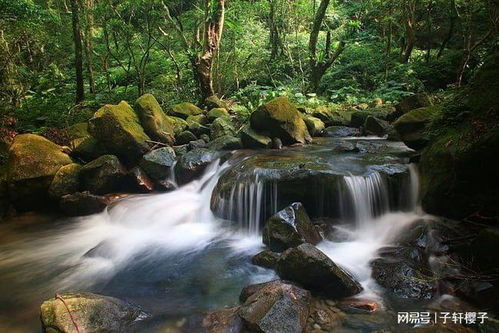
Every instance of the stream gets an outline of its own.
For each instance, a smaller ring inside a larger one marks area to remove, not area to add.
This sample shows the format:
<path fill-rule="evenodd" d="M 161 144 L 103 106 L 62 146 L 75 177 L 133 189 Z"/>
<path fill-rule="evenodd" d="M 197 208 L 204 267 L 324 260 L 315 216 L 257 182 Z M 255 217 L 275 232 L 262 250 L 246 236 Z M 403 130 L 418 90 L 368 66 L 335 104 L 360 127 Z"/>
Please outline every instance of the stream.
<path fill-rule="evenodd" d="M 275 272 L 251 264 L 251 257 L 264 248 L 260 234 L 264 219 L 288 205 L 289 194 L 282 182 L 283 177 L 298 178 L 288 170 L 312 170 L 313 177 L 324 174 L 338 180 L 336 187 L 314 188 L 314 183 L 295 190 L 315 204 L 308 212 L 314 220 L 321 219 L 334 226 L 334 235 L 317 246 L 333 260 L 349 272 L 363 285 L 364 290 L 358 297 L 375 300 L 382 306 L 392 306 L 371 276 L 370 261 L 376 258 L 378 250 L 394 241 L 404 228 L 421 219 L 427 219 L 418 204 L 418 175 L 414 165 L 409 164 L 410 150 L 401 143 L 387 141 L 381 138 L 320 138 L 315 144 L 281 150 L 237 152 L 227 159 L 218 160 L 209 165 L 201 178 L 167 193 L 130 196 L 115 202 L 102 213 L 74 219 L 28 214 L 15 217 L 0 226 L 0 332 L 40 332 L 39 305 L 57 292 L 86 290 L 116 297 L 138 304 L 152 315 L 151 319 L 138 323 L 132 331 L 166 332 L 184 317 L 204 311 L 237 305 L 240 289 L 249 284 L 263 282 L 276 278 Z M 285 174 L 276 165 L 281 161 L 286 164 Z M 393 174 L 400 180 L 395 183 L 388 181 Z M 221 182 L 232 171 L 234 177 Z M 311 198 L 309 193 L 318 193 L 316 198 Z M 217 199 L 215 192 L 224 194 Z"/>

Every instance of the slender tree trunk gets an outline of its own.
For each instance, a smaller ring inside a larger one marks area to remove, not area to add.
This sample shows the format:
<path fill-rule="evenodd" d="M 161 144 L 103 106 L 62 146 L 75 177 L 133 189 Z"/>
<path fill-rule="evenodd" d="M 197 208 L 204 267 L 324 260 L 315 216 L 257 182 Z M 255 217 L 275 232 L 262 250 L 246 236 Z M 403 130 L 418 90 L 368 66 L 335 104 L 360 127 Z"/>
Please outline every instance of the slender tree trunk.
<path fill-rule="evenodd" d="M 78 0 L 71 0 L 72 20 L 73 36 L 75 52 L 75 60 L 76 82 L 77 87 L 76 90 L 76 102 L 78 103 L 84 100 L 84 95 L 83 67 L 82 47 L 81 34 L 79 12 Z"/>
<path fill-rule="evenodd" d="M 94 4 L 93 0 L 85 0 L 85 32 L 84 37 L 85 53 L 87 69 L 88 80 L 89 86 L 89 90 L 91 94 L 95 94 L 96 92 L 93 63 L 93 41 L 92 43 L 93 35 L 93 10 Z"/>
<path fill-rule="evenodd" d="M 440 46 L 439 50 L 437 54 L 437 58 L 441 57 L 449 41 L 450 41 L 454 34 L 456 22 L 458 18 L 458 14 L 456 6 L 455 0 L 451 0 L 450 3 L 450 12 L 449 25 L 449 29 L 447 34 L 445 38 L 442 42 Z"/>
<path fill-rule="evenodd" d="M 405 38 L 405 45 L 402 52 L 401 57 L 401 62 L 406 63 L 408 62 L 412 53 L 414 46 L 415 42 L 414 21 L 414 9 L 412 3 L 407 3 L 404 12 L 404 16 Z"/>
<path fill-rule="evenodd" d="M 427 6 L 427 35 L 428 33 L 427 40 L 426 61 L 426 63 L 429 63 L 431 59 L 432 38 L 432 22 L 431 18 L 432 6 L 432 2 L 430 1 Z"/>

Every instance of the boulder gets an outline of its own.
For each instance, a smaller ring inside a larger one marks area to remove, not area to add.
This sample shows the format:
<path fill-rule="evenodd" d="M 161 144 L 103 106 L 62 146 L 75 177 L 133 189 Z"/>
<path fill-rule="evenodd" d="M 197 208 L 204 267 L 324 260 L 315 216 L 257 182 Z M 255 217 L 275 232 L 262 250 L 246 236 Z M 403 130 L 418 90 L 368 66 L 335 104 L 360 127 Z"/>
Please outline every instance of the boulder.
<path fill-rule="evenodd" d="M 358 136 L 361 134 L 359 129 L 358 128 L 343 126 L 328 126 L 324 131 L 324 135 L 328 137 L 347 137 Z"/>
<path fill-rule="evenodd" d="M 196 122 L 191 122 L 190 124 L 189 122 L 188 131 L 189 131 L 195 135 L 195 136 L 200 137 L 201 135 L 205 135 L 210 134 L 210 127 L 206 126 Z"/>
<path fill-rule="evenodd" d="M 357 128 L 363 127 L 368 117 L 372 115 L 372 113 L 368 111 L 357 111 L 353 113 L 352 113 L 350 122 L 349 126 Z"/>
<path fill-rule="evenodd" d="M 440 111 L 440 106 L 431 106 L 413 110 L 405 114 L 396 120 L 393 124 L 394 127 L 400 136 L 403 142 L 409 147 L 415 149 L 420 149 L 426 146 L 429 142 L 429 138 L 425 132 L 426 126 L 430 123 L 432 116 Z"/>
<path fill-rule="evenodd" d="M 282 140 L 284 144 L 305 143 L 311 142 L 312 140 L 305 123 L 301 117 L 297 107 L 290 103 L 287 97 L 278 97 L 261 106 L 250 115 L 250 123 L 252 128 L 258 131 L 265 131 L 269 133 L 271 137 L 278 137 Z"/>
<path fill-rule="evenodd" d="M 297 247 L 286 250 L 281 256 L 277 265 L 277 273 L 281 278 L 299 283 L 307 289 L 321 293 L 330 298 L 335 299 L 351 296 L 359 293 L 363 289 L 358 282 L 354 280 L 352 276 L 338 266 L 328 257 L 313 245 L 305 243 Z"/>
<path fill-rule="evenodd" d="M 201 114 L 197 115 L 192 115 L 187 117 L 186 120 L 187 124 L 189 125 L 193 123 L 196 123 L 204 125 L 208 123 L 208 118 L 204 114 Z"/>
<path fill-rule="evenodd" d="M 399 103 L 394 106 L 396 111 L 389 115 L 389 120 L 393 121 L 410 111 L 416 109 L 424 107 L 431 106 L 432 103 L 428 95 L 424 93 L 420 94 L 417 94 L 403 98 Z"/>
<path fill-rule="evenodd" d="M 170 111 L 169 113 L 174 116 L 184 119 L 185 119 L 189 116 L 198 115 L 202 114 L 203 112 L 200 108 L 193 104 L 191 103 L 185 102 L 183 103 L 177 104 L 171 107 Z"/>
<path fill-rule="evenodd" d="M 312 116 L 317 118 L 321 120 L 328 126 L 347 126 L 350 121 L 350 114 L 346 112 L 333 111 L 324 106 L 319 106 L 312 112 Z"/>
<path fill-rule="evenodd" d="M 82 216 L 94 214 L 102 212 L 107 206 L 110 202 L 110 200 L 103 196 L 94 195 L 87 191 L 83 192 L 78 192 L 70 194 L 64 195 L 61 199 L 59 203 L 59 207 L 63 213 L 69 216 Z"/>
<path fill-rule="evenodd" d="M 238 314 L 240 307 L 234 307 L 232 308 L 212 311 L 199 315 L 195 315 L 188 318 L 185 324 L 182 328 L 182 332 L 211 333 L 238 333 L 242 332 L 242 321 Z"/>
<path fill-rule="evenodd" d="M 197 139 L 197 138 L 192 132 L 188 131 L 183 131 L 177 136 L 176 140 L 177 144 L 182 145 L 187 144 L 191 141 L 193 141 Z"/>
<path fill-rule="evenodd" d="M 249 125 L 246 125 L 240 132 L 241 141 L 244 148 L 255 149 L 262 149 L 270 147 L 272 140 L 271 138 L 264 134 L 259 133 L 251 128 Z"/>
<path fill-rule="evenodd" d="M 391 128 L 389 123 L 386 121 L 377 118 L 372 116 L 368 116 L 365 122 L 364 126 L 364 130 L 365 130 L 367 134 L 381 136 L 387 135 Z"/>
<path fill-rule="evenodd" d="M 142 155 L 148 151 L 150 138 L 146 134 L 143 129 L 136 114 L 130 106 L 124 100 L 117 105 L 106 105 L 99 109 L 89 121 L 89 132 L 105 146 L 109 152 L 120 157 L 127 162 L 132 163 L 138 160 Z"/>
<path fill-rule="evenodd" d="M 304 115 L 303 118 L 309 132 L 312 136 L 320 136 L 325 127 L 325 126 L 324 122 L 320 119 L 309 115 Z"/>
<path fill-rule="evenodd" d="M 174 124 L 172 120 L 168 118 L 154 96 L 150 94 L 145 94 L 136 100 L 135 108 L 143 128 L 146 134 L 155 140 L 172 145 L 174 142 Z"/>
<path fill-rule="evenodd" d="M 225 135 L 215 139 L 209 143 L 209 148 L 216 151 L 223 150 L 234 150 L 242 148 L 241 140 L 239 138 L 229 135 Z"/>
<path fill-rule="evenodd" d="M 236 131 L 230 119 L 226 118 L 218 118 L 213 121 L 213 122 L 210 127 L 210 136 L 213 140 L 220 137 L 228 135 L 232 136 L 236 136 Z"/>
<path fill-rule="evenodd" d="M 188 145 L 189 145 L 189 149 L 192 150 L 202 148 L 207 148 L 208 146 L 208 144 L 202 139 L 196 139 L 198 140 L 190 141 Z"/>
<path fill-rule="evenodd" d="M 170 147 L 163 147 L 154 150 L 144 155 L 141 160 L 139 164 L 141 168 L 145 171 L 147 175 L 156 181 L 161 181 L 166 179 L 171 176 L 173 169 L 172 169 L 176 162 L 176 155 L 174 149 Z"/>
<path fill-rule="evenodd" d="M 229 109 L 226 102 L 222 101 L 218 96 L 214 95 L 209 97 L 208 96 L 205 100 L 205 103 L 204 103 L 208 110 L 210 110 L 216 108 L 222 108 L 227 110 Z"/>
<path fill-rule="evenodd" d="M 171 116 L 169 117 L 173 122 L 173 129 L 175 136 L 177 136 L 182 132 L 188 128 L 188 124 L 186 120 L 183 119 L 178 117 Z"/>
<path fill-rule="evenodd" d="M 222 117 L 229 117 L 229 113 L 226 108 L 221 108 L 217 107 L 210 110 L 207 115 L 207 118 L 209 122 L 213 122 L 216 119 Z"/>
<path fill-rule="evenodd" d="M 322 238 L 318 231 L 312 223 L 302 204 L 298 202 L 296 202 L 278 212 L 267 221 L 262 232 L 263 243 L 267 245 L 271 251 L 281 252 L 289 248 L 298 246 L 303 243 L 310 243 L 315 245 L 320 242 Z"/>
<path fill-rule="evenodd" d="M 177 180 L 179 184 L 184 184 L 189 182 L 202 175 L 206 167 L 220 156 L 217 152 L 205 148 L 201 148 L 189 152 L 181 156 L 178 162 L 175 167 L 175 175 Z"/>
<path fill-rule="evenodd" d="M 117 157 L 113 155 L 104 155 L 83 166 L 81 170 L 81 179 L 83 188 L 95 194 L 103 194 L 112 193 L 120 190 L 122 183 L 126 174 L 126 170 Z"/>
<path fill-rule="evenodd" d="M 271 269 L 275 269 L 278 259 L 279 261 L 280 254 L 276 252 L 274 252 L 267 250 L 263 250 L 265 251 L 260 252 L 252 257 L 252 263 L 255 265 Z"/>
<path fill-rule="evenodd" d="M 147 193 L 151 192 L 154 188 L 154 183 L 142 169 L 138 167 L 135 167 L 129 171 L 123 179 L 122 188 L 125 192 L 130 193 Z"/>
<path fill-rule="evenodd" d="M 48 195 L 48 191 L 54 177 L 57 172 L 61 167 L 72 163 L 71 158 L 64 152 L 62 147 L 40 136 L 32 134 L 23 134 L 15 137 L 13 142 L 10 147 L 9 154 L 7 178 L 10 198 L 15 207 L 20 211 L 35 209 L 44 209 L 51 201 Z"/>
<path fill-rule="evenodd" d="M 125 331 L 129 325 L 135 321 L 145 319 L 148 315 L 137 306 L 112 297 L 104 296 L 87 292 L 76 292 L 72 293 L 65 293 L 45 301 L 41 306 L 41 318 L 43 331 L 48 333 L 65 332 L 76 332 L 75 324 L 78 325 L 78 332 L 118 332 Z M 75 322 L 74 324 L 72 318 L 74 318 Z"/>
<path fill-rule="evenodd" d="M 276 333 L 300 333 L 304 331 L 310 310 L 311 297 L 309 292 L 294 285 L 283 281 L 273 281 L 248 287 L 243 290 L 240 298 L 243 303 L 238 312 L 243 321 L 244 327 L 251 332 Z"/>
<path fill-rule="evenodd" d="M 94 159 L 102 155 L 107 154 L 107 150 L 102 143 L 101 143 L 89 133 L 88 128 L 88 122 L 83 122 L 70 126 L 67 130 L 70 142 L 71 155 L 83 160 L 84 161 L 89 161 Z"/>
<path fill-rule="evenodd" d="M 82 167 L 78 164 L 72 163 L 67 165 L 63 166 L 58 170 L 53 179 L 49 188 L 49 195 L 53 198 L 57 199 L 67 194 L 70 194 L 79 191 L 80 187 L 80 174 Z"/>

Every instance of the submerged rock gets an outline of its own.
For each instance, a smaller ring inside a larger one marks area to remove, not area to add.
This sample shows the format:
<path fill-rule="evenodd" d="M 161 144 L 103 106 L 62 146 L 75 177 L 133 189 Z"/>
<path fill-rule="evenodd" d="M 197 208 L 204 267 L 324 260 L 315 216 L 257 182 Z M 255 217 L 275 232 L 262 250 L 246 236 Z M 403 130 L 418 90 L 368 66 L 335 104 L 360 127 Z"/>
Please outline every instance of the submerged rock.
<path fill-rule="evenodd" d="M 300 333 L 304 331 L 309 313 L 311 297 L 309 292 L 294 285 L 280 280 L 277 280 L 257 285 L 249 286 L 243 289 L 240 299 L 243 303 L 238 312 L 243 321 L 244 327 L 251 332 L 276 333 Z"/>
<path fill-rule="evenodd" d="M 127 172 L 124 166 L 122 165 L 117 157 L 113 155 L 104 155 L 85 165 L 81 170 L 81 179 L 83 188 L 95 194 L 105 194 L 115 192 L 120 190 L 122 183 Z"/>
<path fill-rule="evenodd" d="M 148 316 L 142 309 L 137 306 L 112 297 L 104 296 L 87 292 L 63 293 L 57 298 L 53 298 L 46 301 L 41 305 L 41 319 L 44 332 L 51 333 L 73 332 L 76 331 L 75 324 L 80 332 L 120 332 L 126 330 L 127 327 L 135 321 L 144 319 Z M 71 319 L 74 318 L 75 323 Z"/>
<path fill-rule="evenodd" d="M 200 333 L 237 333 L 242 332 L 242 319 L 238 316 L 239 306 L 227 309 L 212 311 L 203 314 L 190 317 L 182 328 L 182 332 L 189 333 L 193 332 Z"/>
<path fill-rule="evenodd" d="M 270 147 L 272 140 L 269 136 L 265 135 L 266 134 L 259 133 L 254 130 L 248 125 L 247 125 L 241 130 L 240 134 L 242 143 L 245 148 L 256 149 L 262 149 Z"/>
<path fill-rule="evenodd" d="M 116 105 L 106 105 L 99 109 L 89 121 L 89 132 L 104 145 L 109 152 L 118 156 L 127 162 L 132 163 L 138 160 L 142 155 L 148 151 L 150 138 L 146 134 L 139 121 L 137 115 L 127 102 L 123 101 Z"/>
<path fill-rule="evenodd" d="M 297 247 L 288 249 L 281 256 L 277 265 L 277 273 L 281 278 L 299 283 L 308 289 L 323 294 L 329 298 L 336 299 L 354 295 L 360 293 L 362 288 L 358 282 L 354 280 L 352 276 L 338 266 L 328 257 L 321 251 L 311 244 L 304 243 Z"/>
<path fill-rule="evenodd" d="M 272 216 L 266 223 L 262 232 L 263 243 L 267 245 L 272 251 L 281 252 L 289 248 L 298 246 L 303 243 L 317 244 L 323 239 L 311 221 L 302 204 L 298 202 L 295 202 Z"/>
<path fill-rule="evenodd" d="M 69 216 L 82 216 L 94 214 L 102 212 L 107 206 L 110 202 L 110 200 L 103 196 L 94 195 L 87 191 L 83 192 L 77 192 L 72 194 L 68 194 L 62 197 L 60 201 L 59 206 L 62 212 Z"/>
<path fill-rule="evenodd" d="M 44 209 L 50 202 L 48 191 L 54 177 L 61 167 L 72 163 L 71 159 L 64 151 L 62 147 L 40 136 L 32 134 L 23 134 L 15 137 L 9 149 L 9 153 L 7 177 L 10 198 L 17 210 Z"/>
<path fill-rule="evenodd" d="M 268 132 L 273 137 L 278 137 L 282 140 L 284 144 L 304 143 L 311 142 L 312 140 L 305 123 L 301 117 L 296 107 L 290 103 L 287 97 L 278 97 L 261 106 L 251 114 L 250 121 L 251 126 L 254 130 Z"/>
<path fill-rule="evenodd" d="M 136 101 L 136 109 L 141 123 L 146 133 L 155 140 L 166 143 L 170 145 L 174 143 L 174 125 L 172 120 L 168 118 L 154 96 L 150 94 L 145 94 Z"/>

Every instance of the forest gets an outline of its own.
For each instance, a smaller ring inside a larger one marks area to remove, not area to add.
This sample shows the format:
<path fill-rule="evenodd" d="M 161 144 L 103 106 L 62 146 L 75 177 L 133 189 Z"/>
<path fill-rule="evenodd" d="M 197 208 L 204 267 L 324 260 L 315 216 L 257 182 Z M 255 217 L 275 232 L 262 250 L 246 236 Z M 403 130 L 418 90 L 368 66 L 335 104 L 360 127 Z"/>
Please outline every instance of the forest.
<path fill-rule="evenodd" d="M 499 328 L 499 261 L 495 252 L 499 244 L 499 175 L 496 162 L 499 151 L 499 4 L 498 0 L 0 0 L 0 332 L 131 332 L 206 333 L 363 332 L 496 332 Z"/>

